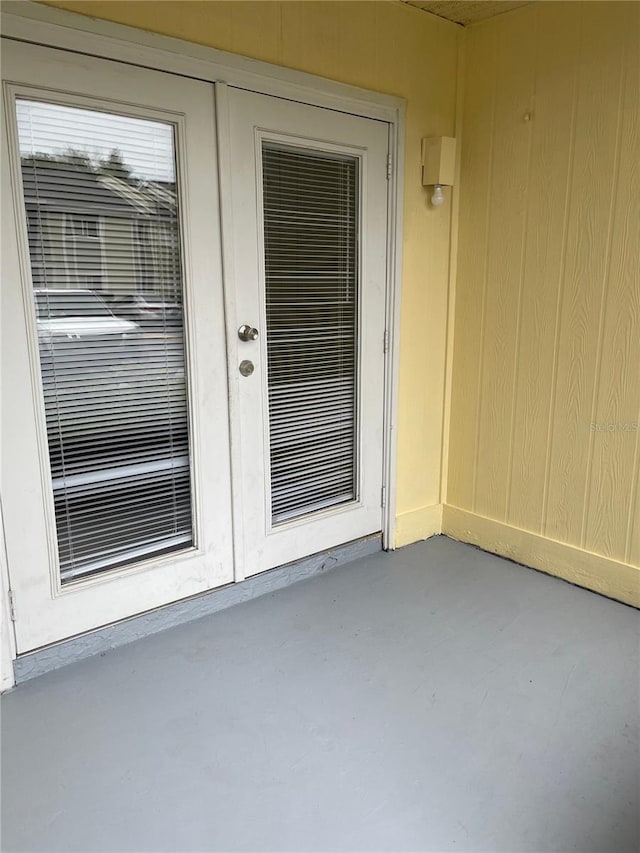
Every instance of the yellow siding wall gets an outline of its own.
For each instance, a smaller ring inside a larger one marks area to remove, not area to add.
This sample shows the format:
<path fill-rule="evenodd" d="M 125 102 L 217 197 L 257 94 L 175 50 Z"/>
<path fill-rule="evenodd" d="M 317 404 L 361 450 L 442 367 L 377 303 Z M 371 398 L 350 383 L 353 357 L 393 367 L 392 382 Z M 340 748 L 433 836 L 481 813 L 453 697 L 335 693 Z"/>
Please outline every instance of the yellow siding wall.
<path fill-rule="evenodd" d="M 449 202 L 441 209 L 429 208 L 427 191 L 420 186 L 420 141 L 423 136 L 454 135 L 455 126 L 457 52 L 463 35 L 460 27 L 399 3 L 365 2 L 177 2 L 118 2 L 55 0 L 51 5 L 176 37 L 405 98 L 407 103 L 406 168 L 398 447 L 397 542 L 402 545 L 440 530 L 441 449 L 442 445 L 450 224 Z"/>
<path fill-rule="evenodd" d="M 635 2 L 539 3 L 467 30 L 463 144 L 447 505 L 444 514 L 444 531 L 617 597 L 640 604 L 640 289 L 640 4 Z M 597 432 L 591 424 L 616 425 Z"/>

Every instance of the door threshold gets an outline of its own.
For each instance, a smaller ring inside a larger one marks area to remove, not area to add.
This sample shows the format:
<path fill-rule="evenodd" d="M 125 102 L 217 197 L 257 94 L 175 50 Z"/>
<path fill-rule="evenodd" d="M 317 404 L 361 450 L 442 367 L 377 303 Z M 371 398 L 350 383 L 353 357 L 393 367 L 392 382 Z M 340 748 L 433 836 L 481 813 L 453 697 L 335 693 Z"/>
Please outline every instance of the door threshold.
<path fill-rule="evenodd" d="M 184 624 L 286 587 L 294 583 L 320 574 L 343 564 L 380 551 L 382 547 L 381 533 L 377 533 L 318 553 L 250 577 L 240 582 L 220 587 L 108 625 L 94 630 L 18 656 L 14 663 L 15 683 L 19 684 L 38 676 L 67 665 L 110 650 L 178 625 Z"/>

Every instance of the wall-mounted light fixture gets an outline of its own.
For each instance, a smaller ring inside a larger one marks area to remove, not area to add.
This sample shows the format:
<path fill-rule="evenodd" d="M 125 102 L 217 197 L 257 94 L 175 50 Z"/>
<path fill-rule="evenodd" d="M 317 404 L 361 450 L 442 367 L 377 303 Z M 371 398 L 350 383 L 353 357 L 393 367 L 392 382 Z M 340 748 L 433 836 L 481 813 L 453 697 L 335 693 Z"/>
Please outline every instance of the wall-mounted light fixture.
<path fill-rule="evenodd" d="M 430 202 L 434 206 L 441 206 L 444 202 L 443 186 L 453 186 L 455 174 L 456 146 L 456 139 L 451 137 L 431 137 L 422 139 L 422 185 L 434 187 Z"/>

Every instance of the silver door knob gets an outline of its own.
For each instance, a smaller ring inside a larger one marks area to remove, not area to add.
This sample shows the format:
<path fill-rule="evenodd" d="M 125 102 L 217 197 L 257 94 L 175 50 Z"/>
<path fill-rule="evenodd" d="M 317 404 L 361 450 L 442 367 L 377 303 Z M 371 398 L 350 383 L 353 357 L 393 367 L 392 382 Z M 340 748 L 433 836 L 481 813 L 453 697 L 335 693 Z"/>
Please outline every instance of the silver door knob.
<path fill-rule="evenodd" d="M 242 341 L 247 342 L 254 341 L 258 338 L 259 334 L 257 329 L 247 324 L 244 324 L 239 327 L 238 332 L 238 336 Z"/>

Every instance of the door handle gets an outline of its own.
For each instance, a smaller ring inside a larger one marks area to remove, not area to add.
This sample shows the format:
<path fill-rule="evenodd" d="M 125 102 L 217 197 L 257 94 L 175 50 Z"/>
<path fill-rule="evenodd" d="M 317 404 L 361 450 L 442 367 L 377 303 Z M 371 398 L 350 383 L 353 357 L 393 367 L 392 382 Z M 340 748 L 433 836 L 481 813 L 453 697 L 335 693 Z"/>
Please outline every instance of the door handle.
<path fill-rule="evenodd" d="M 258 338 L 259 334 L 257 329 L 247 324 L 244 324 L 239 327 L 238 332 L 238 336 L 241 341 L 248 342 L 254 341 Z"/>

